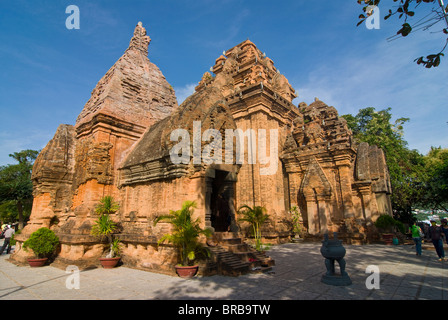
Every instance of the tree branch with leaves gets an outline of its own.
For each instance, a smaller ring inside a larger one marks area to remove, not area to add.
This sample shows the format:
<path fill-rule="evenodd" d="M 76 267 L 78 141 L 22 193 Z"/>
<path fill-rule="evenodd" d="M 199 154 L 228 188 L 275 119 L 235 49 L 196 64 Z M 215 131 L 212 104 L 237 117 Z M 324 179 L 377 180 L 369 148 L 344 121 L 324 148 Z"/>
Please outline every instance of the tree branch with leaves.
<path fill-rule="evenodd" d="M 421 30 L 427 31 L 441 22 L 446 24 L 446 28 L 442 27 L 436 32 L 441 32 L 444 36 L 448 35 L 448 5 L 445 7 L 442 0 L 392 0 L 399 5 L 388 10 L 388 14 L 383 19 L 387 20 L 393 16 L 398 16 L 399 20 L 403 19 L 401 27 L 394 36 L 387 39 L 391 41 L 399 37 L 406 37 L 413 32 Z M 426 58 L 422 56 L 414 60 L 417 64 L 422 65 L 428 68 L 438 67 L 440 63 L 448 44 L 448 38 L 447 36 L 441 50 L 437 53 L 427 55 Z M 359 20 L 357 27 L 367 20 L 373 13 L 372 8 L 380 6 L 381 0 L 357 0 L 358 4 L 362 5 L 363 13 L 359 15 Z M 422 4 L 426 4 L 426 7 L 430 6 L 430 13 L 414 22 L 410 20 L 417 19 L 417 12 L 424 12 Z"/>
<path fill-rule="evenodd" d="M 33 200 L 33 185 L 31 179 L 31 173 L 34 161 L 37 157 L 39 151 L 33 150 L 24 150 L 8 155 L 16 160 L 19 164 L 11 164 L 0 167 L 0 203 L 5 206 L 6 203 L 15 204 L 19 222 L 19 229 L 23 228 L 25 218 L 24 213 L 25 208 L 30 208 Z"/>

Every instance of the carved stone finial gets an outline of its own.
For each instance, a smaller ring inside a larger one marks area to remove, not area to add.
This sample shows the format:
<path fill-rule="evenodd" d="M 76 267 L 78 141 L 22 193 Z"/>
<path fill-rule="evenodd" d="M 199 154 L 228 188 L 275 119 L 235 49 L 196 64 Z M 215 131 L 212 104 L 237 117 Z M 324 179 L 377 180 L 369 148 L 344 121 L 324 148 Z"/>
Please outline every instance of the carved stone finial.
<path fill-rule="evenodd" d="M 135 28 L 133 36 L 130 42 L 128 50 L 137 50 L 142 52 L 143 54 L 148 55 L 148 47 L 151 41 L 150 37 L 147 35 L 146 30 L 142 25 L 142 22 L 138 22 L 137 26 Z"/>

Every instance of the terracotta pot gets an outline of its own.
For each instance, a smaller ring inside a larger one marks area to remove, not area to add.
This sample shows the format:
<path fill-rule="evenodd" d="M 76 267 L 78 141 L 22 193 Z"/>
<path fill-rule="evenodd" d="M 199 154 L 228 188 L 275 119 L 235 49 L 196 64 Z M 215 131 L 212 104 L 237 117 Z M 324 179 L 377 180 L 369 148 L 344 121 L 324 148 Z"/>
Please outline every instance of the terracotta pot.
<path fill-rule="evenodd" d="M 182 278 L 191 278 L 195 276 L 198 270 L 199 266 L 195 265 L 197 266 L 176 266 L 176 273 Z"/>
<path fill-rule="evenodd" d="M 40 267 L 44 266 L 48 258 L 37 258 L 31 259 L 32 258 L 28 259 L 28 264 L 29 262 L 30 267 Z"/>
<path fill-rule="evenodd" d="M 115 268 L 118 263 L 120 259 L 120 257 L 117 257 L 113 258 L 101 258 L 99 259 L 101 264 L 103 268 L 108 269 Z"/>
<path fill-rule="evenodd" d="M 382 234 L 382 237 L 386 244 L 387 245 L 392 245 L 393 243 L 394 234 Z"/>

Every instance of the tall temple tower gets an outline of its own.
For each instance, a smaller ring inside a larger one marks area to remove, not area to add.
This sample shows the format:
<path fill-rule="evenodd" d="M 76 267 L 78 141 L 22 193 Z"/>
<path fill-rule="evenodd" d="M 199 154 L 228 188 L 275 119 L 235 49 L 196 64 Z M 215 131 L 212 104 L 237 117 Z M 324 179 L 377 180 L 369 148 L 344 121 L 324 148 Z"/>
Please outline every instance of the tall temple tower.
<path fill-rule="evenodd" d="M 75 125 L 60 125 L 54 137 L 41 152 L 35 162 L 32 173 L 34 202 L 29 223 L 17 239 L 26 239 L 34 231 L 41 227 L 48 227 L 54 229 L 60 238 L 62 245 L 61 256 L 65 259 L 80 260 L 88 249 L 79 249 L 85 246 L 93 246 L 96 241 L 90 235 L 90 230 L 95 217 L 94 210 L 100 199 L 106 195 L 113 195 L 118 201 L 118 169 L 120 164 L 136 142 L 150 126 L 166 117 L 178 108 L 176 96 L 174 91 L 157 66 L 148 60 L 148 47 L 151 40 L 142 24 L 138 22 L 129 46 L 118 60 L 99 81 L 77 119 Z"/>
<path fill-rule="evenodd" d="M 290 223 L 288 223 L 289 199 L 287 182 L 284 177 L 284 166 L 278 158 L 294 119 L 300 115 L 299 109 L 291 103 L 297 96 L 294 90 L 285 77 L 276 68 L 273 61 L 258 49 L 250 40 L 247 40 L 228 50 L 216 60 L 215 64 L 212 68 L 215 78 L 207 72 L 195 90 L 200 91 L 209 86 L 214 86 L 220 89 L 225 98 L 237 126 L 245 135 L 245 152 L 244 161 L 239 171 L 235 193 L 235 208 L 245 205 L 265 207 L 272 218 L 271 223 L 276 226 L 267 227 L 264 233 L 265 237 L 278 238 L 279 234 L 290 235 Z M 248 152 L 250 147 L 248 141 L 249 130 L 253 130 L 252 151 L 253 158 L 251 162 Z"/>

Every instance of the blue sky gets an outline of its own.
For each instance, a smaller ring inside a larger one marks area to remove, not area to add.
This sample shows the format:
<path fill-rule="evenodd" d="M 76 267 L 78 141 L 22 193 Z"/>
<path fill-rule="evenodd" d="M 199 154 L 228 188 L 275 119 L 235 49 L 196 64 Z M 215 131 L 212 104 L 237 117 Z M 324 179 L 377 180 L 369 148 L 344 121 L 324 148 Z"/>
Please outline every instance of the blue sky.
<path fill-rule="evenodd" d="M 387 38 L 395 34 L 402 22 L 394 19 L 380 21 L 380 29 L 369 30 L 365 25 L 356 26 L 361 9 L 356 0 L 323 1 L 287 0 L 272 1 L 260 0 L 170 0 L 96 1 L 74 0 L 67 1 L 49 0 L 0 0 L 0 166 L 15 162 L 8 154 L 25 149 L 42 149 L 53 136 L 60 123 L 74 124 L 95 85 L 127 48 L 136 23 L 141 20 L 152 40 L 149 49 L 149 59 L 158 66 L 174 89 L 179 101 L 189 95 L 204 73 L 224 51 L 247 39 L 252 41 L 273 60 L 276 66 L 288 79 L 300 96 L 293 103 L 305 102 L 311 103 L 316 97 L 337 109 L 340 115 L 349 113 L 356 114 L 360 108 L 375 107 L 378 111 L 390 107 L 394 118 L 407 117 L 411 120 L 405 126 L 405 138 L 411 148 L 426 154 L 432 146 L 448 147 L 448 104 L 446 96 L 448 57 L 443 60 L 440 68 L 426 69 L 413 63 L 414 58 L 439 51 L 444 43 L 441 33 L 421 32 L 388 43 Z M 65 12 L 68 5 L 77 5 L 80 11 L 80 29 L 67 30 L 65 23 L 68 16 Z M 382 18 L 394 4 L 392 0 L 383 0 L 379 9 Z M 423 18 L 426 13 L 418 13 L 416 19 Z"/>

